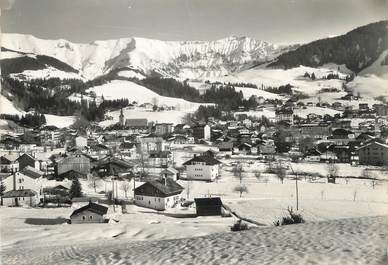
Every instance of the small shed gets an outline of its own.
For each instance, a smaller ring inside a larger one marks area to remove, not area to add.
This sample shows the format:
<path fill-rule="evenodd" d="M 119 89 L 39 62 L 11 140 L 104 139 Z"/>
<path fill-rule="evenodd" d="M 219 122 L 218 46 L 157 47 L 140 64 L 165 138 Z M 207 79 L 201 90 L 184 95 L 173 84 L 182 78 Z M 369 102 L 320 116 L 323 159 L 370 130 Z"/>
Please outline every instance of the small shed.
<path fill-rule="evenodd" d="M 175 181 L 177 181 L 179 178 L 179 171 L 174 168 L 169 167 L 171 168 L 166 168 L 161 171 L 160 174 L 162 177 L 163 178 L 169 178 Z"/>
<path fill-rule="evenodd" d="M 207 198 L 196 198 L 194 199 L 196 207 L 196 210 L 197 216 L 217 216 L 222 214 L 222 202 L 220 198 L 221 197 L 209 197 Z"/>
<path fill-rule="evenodd" d="M 94 203 L 90 201 L 89 204 L 86 205 L 73 211 L 73 212 L 70 216 L 71 223 L 101 223 L 105 222 L 105 220 L 104 215 L 108 212 L 108 208 L 102 205 Z"/>

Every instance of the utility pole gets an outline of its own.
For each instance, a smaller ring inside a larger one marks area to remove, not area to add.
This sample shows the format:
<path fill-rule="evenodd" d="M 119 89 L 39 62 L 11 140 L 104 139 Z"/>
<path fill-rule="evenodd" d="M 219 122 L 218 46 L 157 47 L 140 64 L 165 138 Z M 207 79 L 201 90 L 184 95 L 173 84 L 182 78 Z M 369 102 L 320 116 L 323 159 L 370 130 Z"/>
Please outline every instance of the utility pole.
<path fill-rule="evenodd" d="M 136 189 L 135 184 L 135 174 L 132 179 L 133 179 L 133 199 L 135 202 L 135 187 Z"/>
<path fill-rule="evenodd" d="M 115 194 L 114 189 L 115 189 L 114 186 L 114 179 L 112 176 L 112 198 L 113 210 L 115 213 L 115 203 L 114 192 Z"/>
<path fill-rule="evenodd" d="M 289 165 L 292 171 L 295 176 L 295 185 L 296 201 L 296 208 L 297 212 L 299 208 L 299 198 L 298 183 L 298 174 L 296 173 L 295 172 L 293 169 L 292 165 L 290 163 Z"/>

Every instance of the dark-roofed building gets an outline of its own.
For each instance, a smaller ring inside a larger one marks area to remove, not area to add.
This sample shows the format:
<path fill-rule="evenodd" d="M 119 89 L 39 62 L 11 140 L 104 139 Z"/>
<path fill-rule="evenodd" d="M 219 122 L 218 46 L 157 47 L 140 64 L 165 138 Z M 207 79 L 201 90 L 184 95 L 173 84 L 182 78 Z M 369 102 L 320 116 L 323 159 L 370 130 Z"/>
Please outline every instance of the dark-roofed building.
<path fill-rule="evenodd" d="M 304 160 L 310 162 L 320 162 L 321 158 L 321 152 L 320 152 L 316 149 L 314 148 L 309 150 L 305 153 L 304 158 Z"/>
<path fill-rule="evenodd" d="M 6 206 L 27 206 L 32 207 L 36 206 L 39 202 L 39 198 L 37 192 L 34 191 L 30 189 L 21 189 L 17 190 L 12 190 L 5 192 L 3 196 L 2 195 L 3 201 L 3 205 Z"/>
<path fill-rule="evenodd" d="M 155 124 L 155 135 L 160 136 L 165 136 L 171 134 L 173 132 L 173 128 L 174 128 L 172 123 L 159 123 Z"/>
<path fill-rule="evenodd" d="M 102 205 L 91 202 L 88 202 L 90 203 L 78 209 L 74 210 L 72 214 L 70 215 L 70 219 L 72 224 L 89 223 L 101 223 L 105 222 L 104 214 L 105 215 L 107 214 L 108 208 Z"/>
<path fill-rule="evenodd" d="M 388 145 L 374 141 L 360 147 L 358 150 L 359 158 L 359 164 L 364 165 L 384 166 L 388 166 Z"/>
<path fill-rule="evenodd" d="M 137 132 L 146 131 L 149 129 L 148 124 L 148 120 L 146 119 L 126 119 L 125 123 L 125 127 L 133 131 L 133 132 Z"/>
<path fill-rule="evenodd" d="M 148 158 L 148 161 L 150 165 L 150 166 L 157 167 L 167 167 L 171 165 L 173 160 L 173 154 L 169 151 L 161 151 L 157 152 L 151 152 Z"/>
<path fill-rule="evenodd" d="M 198 140 L 202 139 L 206 141 L 209 141 L 211 138 L 211 129 L 209 125 L 205 124 L 203 125 L 199 125 L 192 127 L 193 137 L 194 135 L 195 140 Z"/>
<path fill-rule="evenodd" d="M 131 142 L 124 142 L 120 144 L 119 149 L 122 154 L 127 156 L 130 157 L 136 157 L 137 152 L 136 151 L 136 144 Z"/>
<path fill-rule="evenodd" d="M 32 156 L 28 154 L 24 153 L 24 154 L 18 157 L 17 160 L 19 163 L 19 170 L 21 170 L 28 166 L 38 169 L 40 169 L 40 165 L 39 161 Z"/>
<path fill-rule="evenodd" d="M 41 177 L 45 174 L 43 172 L 35 168 L 30 166 L 27 166 L 20 171 L 20 172 L 25 175 L 30 177 L 31 178 L 36 179 Z"/>
<path fill-rule="evenodd" d="M 110 175 L 121 176 L 119 175 L 124 174 L 132 172 L 134 165 L 132 162 L 114 157 L 109 156 L 105 158 L 98 161 L 95 167 L 99 174 Z"/>
<path fill-rule="evenodd" d="M 213 157 L 206 155 L 202 155 L 200 156 L 195 156 L 191 159 L 185 162 L 183 165 L 186 166 L 187 175 L 187 179 L 213 181 L 216 179 L 219 174 L 219 166 L 221 162 Z"/>
<path fill-rule="evenodd" d="M 217 148 L 218 146 L 219 152 L 223 152 L 227 153 L 232 154 L 233 148 L 233 142 L 220 142 L 215 145 Z"/>
<path fill-rule="evenodd" d="M 18 161 L 12 159 L 5 156 L 1 156 L 0 159 L 0 171 L 3 173 L 11 173 L 19 171 L 19 165 Z"/>
<path fill-rule="evenodd" d="M 277 122 L 289 122 L 291 125 L 293 122 L 293 113 L 294 115 L 292 108 L 280 108 L 275 111 L 276 119 Z"/>
<path fill-rule="evenodd" d="M 41 175 L 35 174 L 24 174 L 21 172 L 17 172 L 3 178 L 2 180 L 6 188 L 6 191 L 19 190 L 31 190 L 35 192 L 36 194 L 41 195 L 42 187 L 42 180 Z"/>
<path fill-rule="evenodd" d="M 135 189 L 135 204 L 139 206 L 153 209 L 158 210 L 163 210 L 174 207 L 180 200 L 180 194 L 185 189 L 173 180 L 169 178 L 164 178 L 162 179 L 154 180 L 146 182 L 140 186 Z"/>
<path fill-rule="evenodd" d="M 166 168 L 161 171 L 160 174 L 162 177 L 163 178 L 169 178 L 175 181 L 177 181 L 178 180 L 180 175 L 179 171 L 174 168 L 173 168 L 169 167 L 171 168 Z"/>
<path fill-rule="evenodd" d="M 222 211 L 222 202 L 220 198 L 218 197 L 210 197 L 206 198 L 196 198 L 194 199 L 196 207 L 196 210 L 197 216 L 216 216 L 221 215 Z"/>
<path fill-rule="evenodd" d="M 73 170 L 82 173 L 86 174 L 90 173 L 91 163 L 90 165 L 91 159 L 89 156 L 78 152 L 68 156 L 54 161 L 54 166 L 57 177 L 58 176 L 68 171 Z"/>
<path fill-rule="evenodd" d="M 75 170 L 70 170 L 58 175 L 56 179 L 59 180 L 63 180 L 65 179 L 72 180 L 76 178 L 81 179 L 85 179 L 87 178 L 87 174 L 79 172 Z"/>

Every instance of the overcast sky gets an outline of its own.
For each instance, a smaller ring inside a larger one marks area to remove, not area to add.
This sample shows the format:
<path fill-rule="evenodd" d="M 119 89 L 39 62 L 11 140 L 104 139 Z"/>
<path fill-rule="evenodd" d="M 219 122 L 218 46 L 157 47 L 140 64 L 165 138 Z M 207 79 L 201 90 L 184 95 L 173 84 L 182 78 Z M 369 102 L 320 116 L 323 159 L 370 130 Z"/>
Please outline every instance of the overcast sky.
<path fill-rule="evenodd" d="M 2 10 L 0 18 L 3 32 L 31 34 L 41 38 L 53 39 L 64 38 L 74 42 L 89 42 L 95 40 L 110 39 L 135 36 L 167 40 L 212 40 L 226 37 L 232 35 L 253 37 L 257 39 L 280 43 L 288 43 L 305 42 L 324 37 L 342 34 L 358 26 L 388 18 L 388 0 L 0 0 Z"/>

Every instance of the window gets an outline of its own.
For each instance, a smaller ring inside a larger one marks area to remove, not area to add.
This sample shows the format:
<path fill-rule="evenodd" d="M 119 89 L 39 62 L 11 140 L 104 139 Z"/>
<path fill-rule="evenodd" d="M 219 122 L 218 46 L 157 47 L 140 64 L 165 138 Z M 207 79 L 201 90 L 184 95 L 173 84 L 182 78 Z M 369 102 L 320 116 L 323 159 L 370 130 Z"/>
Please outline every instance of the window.
<path fill-rule="evenodd" d="M 89 219 L 92 220 L 93 218 L 93 216 L 89 216 Z"/>
<path fill-rule="evenodd" d="M 84 216 L 82 216 L 82 220 L 85 220 L 87 218 Z"/>

